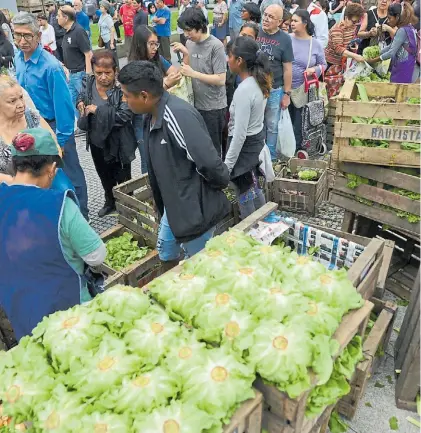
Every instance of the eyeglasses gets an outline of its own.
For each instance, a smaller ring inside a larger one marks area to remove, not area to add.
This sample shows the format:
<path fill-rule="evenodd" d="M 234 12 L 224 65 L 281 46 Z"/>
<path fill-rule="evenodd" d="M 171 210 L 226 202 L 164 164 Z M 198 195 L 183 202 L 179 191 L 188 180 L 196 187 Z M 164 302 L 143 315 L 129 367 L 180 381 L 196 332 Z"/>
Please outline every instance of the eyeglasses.
<path fill-rule="evenodd" d="M 14 39 L 17 40 L 17 41 L 22 39 L 22 37 L 25 41 L 30 42 L 35 38 L 35 35 L 31 34 L 26 34 L 14 33 Z"/>
<path fill-rule="evenodd" d="M 154 48 L 152 47 L 158 48 L 160 47 L 160 43 L 158 42 L 148 42 L 147 45 L 152 48 Z"/>
<path fill-rule="evenodd" d="M 278 20 L 280 19 L 272 15 L 265 13 L 263 13 L 263 17 L 266 18 L 267 18 L 271 20 Z"/>

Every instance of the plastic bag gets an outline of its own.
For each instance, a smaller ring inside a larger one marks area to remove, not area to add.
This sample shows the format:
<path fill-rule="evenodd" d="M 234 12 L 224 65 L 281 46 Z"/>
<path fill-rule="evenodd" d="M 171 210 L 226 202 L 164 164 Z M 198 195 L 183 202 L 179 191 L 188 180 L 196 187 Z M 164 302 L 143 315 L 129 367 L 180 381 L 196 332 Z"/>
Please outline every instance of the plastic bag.
<path fill-rule="evenodd" d="M 277 154 L 282 155 L 286 157 L 292 157 L 295 155 L 296 147 L 296 142 L 292 124 L 290 116 L 288 109 L 281 109 L 281 114 L 280 119 L 278 125 L 278 135 L 277 144 L 276 148 Z"/>
<path fill-rule="evenodd" d="M 370 75 L 373 71 L 373 69 L 368 63 L 364 62 L 357 62 L 353 60 L 352 60 L 349 66 L 345 72 L 344 75 L 345 80 L 348 79 L 354 79 L 358 77 L 366 77 Z"/>
<path fill-rule="evenodd" d="M 172 87 L 168 90 L 169 93 L 174 95 L 184 100 L 192 105 L 194 105 L 194 98 L 191 79 L 190 77 L 185 77 L 183 76 L 178 84 Z"/>

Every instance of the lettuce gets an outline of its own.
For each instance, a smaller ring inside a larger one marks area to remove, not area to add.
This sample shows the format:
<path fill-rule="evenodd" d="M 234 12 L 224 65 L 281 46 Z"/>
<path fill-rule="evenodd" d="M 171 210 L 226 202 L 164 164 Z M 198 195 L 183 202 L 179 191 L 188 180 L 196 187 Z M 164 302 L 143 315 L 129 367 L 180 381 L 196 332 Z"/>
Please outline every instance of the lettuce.
<path fill-rule="evenodd" d="M 92 307 L 99 311 L 103 311 L 113 316 L 113 322 L 119 322 L 120 326 L 127 322 L 130 326 L 132 321 L 141 318 L 148 310 L 150 306 L 150 301 L 148 296 L 143 293 L 141 289 L 122 285 L 116 285 L 107 290 L 92 301 Z"/>
<path fill-rule="evenodd" d="M 250 236 L 241 231 L 235 230 L 230 230 L 230 231 L 222 235 L 214 237 L 207 242 L 206 247 L 206 251 L 218 251 L 223 252 L 230 256 L 232 255 L 236 257 L 245 257 L 252 247 L 257 246 L 261 246 L 261 244 Z"/>
<path fill-rule="evenodd" d="M 192 367 L 186 375 L 182 388 L 181 401 L 197 405 L 199 409 L 203 410 L 219 419 L 224 418 L 229 410 L 233 408 L 240 402 L 254 397 L 254 393 L 252 389 L 252 383 L 255 378 L 253 369 L 249 366 L 244 364 L 243 360 L 229 351 L 226 347 L 208 350 L 204 359 L 200 364 Z"/>
<path fill-rule="evenodd" d="M 250 364 L 256 366 L 256 370 L 260 375 L 264 379 L 275 384 L 280 390 L 288 393 L 291 398 L 298 397 L 302 392 L 310 387 L 310 376 L 308 370 L 312 362 L 313 351 L 312 336 L 305 329 L 283 325 L 273 320 L 262 320 L 254 332 L 254 344 L 249 351 L 249 355 L 247 359 Z"/>
<path fill-rule="evenodd" d="M 137 356 L 128 353 L 127 348 L 124 341 L 110 334 L 105 334 L 99 346 L 97 351 L 85 352 L 79 352 L 79 357 L 72 362 L 71 367 L 71 374 L 66 376 L 66 381 L 68 385 L 75 388 L 88 397 L 92 397 L 100 394 L 121 383 L 124 376 L 131 375 L 145 366 L 141 359 Z"/>
<path fill-rule="evenodd" d="M 215 417 L 199 409 L 192 404 L 184 404 L 178 401 L 174 401 L 170 406 L 159 408 L 148 415 L 142 414 L 135 419 L 133 432 L 138 433 L 156 433 L 160 432 L 167 433 L 198 433 L 210 428 L 218 421 Z"/>
<path fill-rule="evenodd" d="M 173 372 L 166 368 L 162 367 L 157 367 L 153 370 L 125 377 L 121 385 L 109 390 L 105 395 L 101 396 L 100 401 L 94 405 L 100 409 L 111 410 L 122 414 L 131 412 L 135 414 L 139 412 L 150 412 L 156 407 L 167 405 L 170 399 L 175 399 L 179 391 L 179 378 Z"/>
<path fill-rule="evenodd" d="M 145 365 L 155 366 L 164 356 L 170 346 L 172 341 L 176 340 L 180 334 L 180 328 L 179 324 L 172 322 L 164 310 L 156 306 L 152 306 L 147 314 L 141 319 L 134 322 L 133 327 L 124 337 L 124 341 L 133 353 L 140 356 Z"/>
<path fill-rule="evenodd" d="M 70 363 L 74 355 L 76 346 L 79 352 L 97 347 L 102 336 L 108 333 L 107 328 L 102 325 L 113 319 L 108 314 L 101 312 L 92 312 L 88 305 L 82 306 L 78 305 L 66 311 L 59 311 L 43 319 L 33 331 L 34 338 L 38 339 L 51 355 L 53 367 L 64 371 L 68 371 L 70 367 Z"/>
<path fill-rule="evenodd" d="M 91 414 L 83 416 L 81 420 L 81 425 L 77 433 L 126 433 L 130 431 L 130 426 L 129 421 L 127 416 L 121 415 L 116 414 L 108 412 L 104 413 L 95 412 Z"/>
<path fill-rule="evenodd" d="M 170 313 L 175 313 L 175 318 L 181 318 L 190 324 L 194 315 L 199 309 L 201 305 L 201 297 L 205 291 L 206 283 L 206 279 L 187 272 L 178 274 L 171 272 L 162 277 L 153 281 L 148 285 L 148 289 L 155 298 L 164 305 Z"/>

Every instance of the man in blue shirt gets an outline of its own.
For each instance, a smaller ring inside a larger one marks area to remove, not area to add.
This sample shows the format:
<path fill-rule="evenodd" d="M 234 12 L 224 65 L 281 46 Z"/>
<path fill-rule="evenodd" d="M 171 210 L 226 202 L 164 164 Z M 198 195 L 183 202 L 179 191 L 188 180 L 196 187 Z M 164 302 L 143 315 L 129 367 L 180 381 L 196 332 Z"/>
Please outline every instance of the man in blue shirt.
<path fill-rule="evenodd" d="M 241 17 L 244 1 L 242 0 L 232 0 L 229 9 L 229 31 L 231 40 L 235 39 L 239 34 L 240 31 L 243 24 L 243 21 Z"/>
<path fill-rule="evenodd" d="M 83 10 L 83 4 L 81 0 L 74 0 L 73 5 L 74 8 L 76 12 L 76 20 L 79 25 L 85 30 L 88 35 L 88 36 L 90 40 L 91 35 L 90 24 L 90 20 L 88 16 Z"/>
<path fill-rule="evenodd" d="M 59 145 L 63 148 L 64 154 L 63 158 L 65 165 L 63 169 L 72 182 L 79 200 L 81 211 L 85 218 L 88 219 L 88 201 L 86 180 L 77 155 L 74 133 L 75 116 L 70 93 L 62 66 L 55 57 L 43 49 L 40 43 L 41 35 L 36 17 L 26 12 L 20 12 L 14 17 L 13 22 L 15 31 L 14 35 L 16 44 L 20 50 L 15 57 L 16 75 L 18 82 L 29 94 L 41 116 L 47 121 L 56 133 Z"/>
<path fill-rule="evenodd" d="M 157 34 L 158 38 L 160 44 L 159 49 L 160 54 L 167 60 L 171 62 L 170 42 L 171 30 L 171 13 L 170 9 L 166 6 L 163 0 L 156 0 L 156 5 L 157 11 L 153 20 Z"/>

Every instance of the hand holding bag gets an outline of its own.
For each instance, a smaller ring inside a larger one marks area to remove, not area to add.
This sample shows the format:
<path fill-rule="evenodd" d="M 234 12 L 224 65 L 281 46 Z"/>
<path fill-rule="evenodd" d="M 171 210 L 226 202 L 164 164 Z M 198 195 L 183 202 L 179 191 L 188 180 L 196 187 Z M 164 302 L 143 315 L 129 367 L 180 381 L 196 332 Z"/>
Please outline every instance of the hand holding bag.
<path fill-rule="evenodd" d="M 281 110 L 281 115 L 280 120 L 278 124 L 278 136 L 276 148 L 277 154 L 282 155 L 286 157 L 293 157 L 295 153 L 296 149 L 296 142 L 293 128 L 288 108 L 284 110 Z"/>

